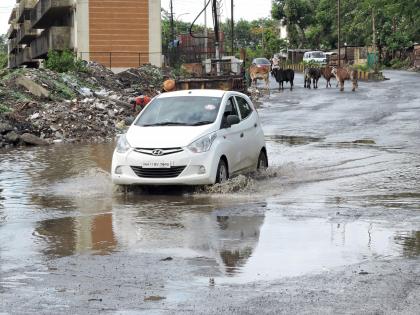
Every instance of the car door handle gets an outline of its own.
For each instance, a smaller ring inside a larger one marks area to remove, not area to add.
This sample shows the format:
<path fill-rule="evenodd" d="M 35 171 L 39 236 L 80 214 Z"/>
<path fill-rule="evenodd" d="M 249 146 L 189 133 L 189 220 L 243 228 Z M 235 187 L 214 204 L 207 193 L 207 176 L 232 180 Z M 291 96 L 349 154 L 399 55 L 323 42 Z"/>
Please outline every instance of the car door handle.
<path fill-rule="evenodd" d="M 241 133 L 240 136 L 242 139 L 244 137 L 244 133 Z"/>

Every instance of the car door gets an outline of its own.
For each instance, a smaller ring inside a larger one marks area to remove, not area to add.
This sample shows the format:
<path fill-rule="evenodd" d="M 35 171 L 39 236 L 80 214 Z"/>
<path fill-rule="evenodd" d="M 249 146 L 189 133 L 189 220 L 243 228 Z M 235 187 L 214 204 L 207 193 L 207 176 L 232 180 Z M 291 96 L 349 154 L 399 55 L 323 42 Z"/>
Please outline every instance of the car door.
<path fill-rule="evenodd" d="M 227 120 L 227 116 L 232 115 L 236 115 L 240 117 L 235 101 L 234 96 L 230 96 L 225 103 L 225 107 L 221 124 L 221 135 L 224 139 L 223 150 L 226 152 L 224 152 L 227 156 L 229 164 L 229 171 L 231 174 L 237 172 L 242 168 L 241 163 L 244 158 L 244 150 L 242 146 L 243 142 L 242 143 L 243 134 L 240 123 L 229 127 L 226 126 Z"/>
<path fill-rule="evenodd" d="M 258 140 L 260 135 L 258 133 L 260 129 L 258 127 L 258 119 L 257 114 L 250 105 L 246 99 L 238 95 L 235 96 L 235 97 L 241 118 L 240 129 L 243 136 L 241 140 L 243 148 L 243 157 L 242 168 L 247 168 L 255 166 L 258 158 L 259 152 L 261 148 Z"/>

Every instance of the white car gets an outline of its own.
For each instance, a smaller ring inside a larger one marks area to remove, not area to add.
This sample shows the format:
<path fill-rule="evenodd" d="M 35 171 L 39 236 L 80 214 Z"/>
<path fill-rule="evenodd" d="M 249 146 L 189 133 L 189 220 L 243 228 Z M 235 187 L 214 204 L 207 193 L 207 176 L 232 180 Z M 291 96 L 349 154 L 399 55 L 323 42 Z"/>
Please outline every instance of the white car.
<path fill-rule="evenodd" d="M 136 118 L 125 135 L 120 136 L 112 159 L 112 181 L 118 185 L 204 185 L 225 182 L 230 176 L 261 168 L 267 168 L 268 164 L 267 154 L 264 137 L 259 117 L 251 101 L 246 95 L 238 92 L 215 90 L 186 90 L 161 94 L 154 98 Z"/>
<path fill-rule="evenodd" d="M 321 51 L 312 51 L 308 52 L 305 52 L 303 57 L 303 61 L 306 62 L 315 62 L 321 64 L 326 64 L 327 62 L 327 57 L 325 53 Z"/>

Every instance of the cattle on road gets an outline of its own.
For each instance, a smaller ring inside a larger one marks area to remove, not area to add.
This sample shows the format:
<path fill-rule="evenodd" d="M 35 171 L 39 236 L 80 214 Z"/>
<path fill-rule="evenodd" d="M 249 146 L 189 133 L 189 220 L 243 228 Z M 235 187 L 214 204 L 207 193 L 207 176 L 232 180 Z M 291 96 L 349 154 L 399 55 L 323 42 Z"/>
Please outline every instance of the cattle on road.
<path fill-rule="evenodd" d="M 270 67 L 263 66 L 259 66 L 254 64 L 252 64 L 249 69 L 249 72 L 252 83 L 256 86 L 257 82 L 257 80 L 264 80 L 265 82 L 267 91 L 269 91 L 269 81 Z"/>
<path fill-rule="evenodd" d="M 313 86 L 316 90 L 318 88 L 317 84 L 318 84 L 319 79 L 321 76 L 321 72 L 319 68 L 314 68 L 305 68 L 304 73 L 304 87 L 310 89 L 311 87 L 311 81 L 313 82 Z"/>
<path fill-rule="evenodd" d="M 335 78 L 335 76 L 332 72 L 332 71 L 334 67 L 328 66 L 321 68 L 321 73 L 322 75 L 325 79 L 327 81 L 326 88 L 331 87 L 331 81 L 330 83 L 331 78 Z"/>
<path fill-rule="evenodd" d="M 293 90 L 294 72 L 292 69 L 288 69 L 274 68 L 272 71 L 272 73 L 276 80 L 279 84 L 279 90 L 282 89 L 284 89 L 283 83 L 286 82 L 290 82 L 290 90 Z"/>
<path fill-rule="evenodd" d="M 352 91 L 354 92 L 358 86 L 358 78 L 357 71 L 352 69 L 348 67 L 342 68 L 344 67 L 339 67 L 341 68 L 335 68 L 332 70 L 332 74 L 336 77 L 337 82 L 339 82 L 340 86 L 340 92 L 344 91 L 344 81 L 348 80 L 353 82 L 352 83 Z"/>

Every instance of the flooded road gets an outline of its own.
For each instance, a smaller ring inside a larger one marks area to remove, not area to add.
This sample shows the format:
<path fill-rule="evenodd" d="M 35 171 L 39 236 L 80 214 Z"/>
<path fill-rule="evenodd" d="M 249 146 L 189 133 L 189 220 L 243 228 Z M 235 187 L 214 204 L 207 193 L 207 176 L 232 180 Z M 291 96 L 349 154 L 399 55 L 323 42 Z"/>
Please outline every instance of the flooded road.
<path fill-rule="evenodd" d="M 166 189 L 149 192 L 134 191 L 124 194 L 111 184 L 109 172 L 114 144 L 90 145 L 60 145 L 0 152 L 0 313 L 90 313 L 96 311 L 115 314 L 206 313 L 254 313 L 262 307 L 269 313 L 317 312 L 334 314 L 346 308 L 349 313 L 416 311 L 420 295 L 420 74 L 393 71 L 385 73 L 391 80 L 383 82 L 360 82 L 356 94 L 347 85 L 344 94 L 334 88 L 326 89 L 321 78 L 319 90 L 304 90 L 301 75 L 297 75 L 295 90 L 278 92 L 274 81 L 270 95 L 264 98 L 259 110 L 265 132 L 271 168 L 266 173 L 250 177 L 240 176 L 221 186 L 205 189 Z M 364 300 L 361 291 L 373 300 Z"/>

